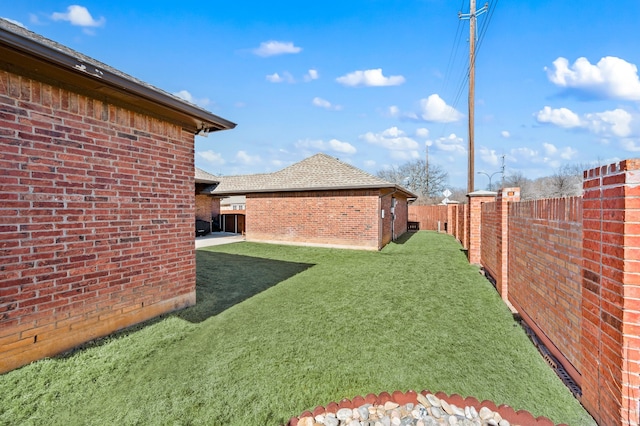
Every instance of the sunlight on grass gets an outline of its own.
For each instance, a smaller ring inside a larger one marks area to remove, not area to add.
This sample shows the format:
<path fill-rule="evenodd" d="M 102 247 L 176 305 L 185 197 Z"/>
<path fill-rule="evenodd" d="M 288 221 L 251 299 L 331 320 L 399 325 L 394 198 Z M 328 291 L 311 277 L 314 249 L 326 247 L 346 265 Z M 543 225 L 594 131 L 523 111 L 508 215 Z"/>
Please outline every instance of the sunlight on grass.
<path fill-rule="evenodd" d="M 574 425 L 594 424 L 588 415 L 541 358 L 489 283 L 467 262 L 457 243 L 449 236 L 421 231 L 399 244 L 392 244 L 380 252 L 238 243 L 198 250 L 198 304 L 194 307 L 95 344 L 68 357 L 40 361 L 0 377 L 0 424 L 197 424 L 278 425 L 314 406 L 370 393 L 427 389 L 486 399 Z"/>

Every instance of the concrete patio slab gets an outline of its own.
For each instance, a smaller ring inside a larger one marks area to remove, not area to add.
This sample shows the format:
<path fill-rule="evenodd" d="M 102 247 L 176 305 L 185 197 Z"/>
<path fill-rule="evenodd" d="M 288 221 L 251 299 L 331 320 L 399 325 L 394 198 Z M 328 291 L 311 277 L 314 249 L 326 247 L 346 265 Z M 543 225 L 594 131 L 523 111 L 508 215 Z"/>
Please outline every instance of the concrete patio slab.
<path fill-rule="evenodd" d="M 195 237 L 195 243 L 196 249 L 204 247 L 226 244 L 243 241 L 245 240 L 244 236 L 240 234 L 231 233 L 223 232 L 215 232 L 207 235 L 199 237 Z"/>

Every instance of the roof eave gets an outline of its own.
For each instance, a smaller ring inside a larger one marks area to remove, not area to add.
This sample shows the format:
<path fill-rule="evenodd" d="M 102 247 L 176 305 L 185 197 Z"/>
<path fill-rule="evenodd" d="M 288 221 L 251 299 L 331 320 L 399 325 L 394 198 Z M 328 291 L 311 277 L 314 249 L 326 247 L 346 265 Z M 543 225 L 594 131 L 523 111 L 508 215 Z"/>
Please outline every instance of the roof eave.
<path fill-rule="evenodd" d="M 180 125 L 195 134 L 206 134 L 215 131 L 233 129 L 236 124 L 162 91 L 117 74 L 97 64 L 58 50 L 37 41 L 0 28 L 0 64 L 5 68 L 20 68 L 36 76 L 47 76 L 70 87 L 101 94 L 108 99 L 113 99 L 146 111 Z"/>
<path fill-rule="evenodd" d="M 332 191 L 335 191 L 361 189 L 382 189 L 386 188 L 390 189 L 394 189 L 405 194 L 409 198 L 416 198 L 418 196 L 399 186 L 392 184 L 387 185 L 361 185 L 339 186 L 311 187 L 283 188 L 249 189 L 227 190 L 215 190 L 214 195 L 242 195 L 258 193 L 269 193 L 292 192 Z"/>

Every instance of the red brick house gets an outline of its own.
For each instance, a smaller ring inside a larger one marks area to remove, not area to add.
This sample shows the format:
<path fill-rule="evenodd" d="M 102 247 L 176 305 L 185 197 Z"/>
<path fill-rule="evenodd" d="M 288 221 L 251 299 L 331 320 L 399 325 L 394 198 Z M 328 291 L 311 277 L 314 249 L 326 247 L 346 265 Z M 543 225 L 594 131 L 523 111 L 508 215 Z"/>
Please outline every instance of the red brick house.
<path fill-rule="evenodd" d="M 194 135 L 234 128 L 234 124 L 75 51 L 0 19 L 0 374 L 42 357 L 50 356 L 135 323 L 195 303 L 195 250 L 193 241 L 194 195 Z"/>
<path fill-rule="evenodd" d="M 277 172 L 267 174 L 221 177 L 220 183 L 211 193 L 218 196 L 246 195 L 246 240 L 278 243 L 378 250 L 407 231 L 408 203 L 417 196 L 401 187 L 371 175 L 355 167 L 324 154 L 317 154 Z"/>
<path fill-rule="evenodd" d="M 209 195 L 216 187 L 219 184 L 220 178 L 197 167 L 195 169 L 195 205 L 196 211 L 195 213 L 196 227 L 200 231 L 200 222 L 207 222 L 209 231 L 207 232 L 213 232 L 215 227 L 220 225 L 213 220 L 218 220 L 220 213 L 220 198 Z M 196 232 L 197 236 L 203 232 Z"/>

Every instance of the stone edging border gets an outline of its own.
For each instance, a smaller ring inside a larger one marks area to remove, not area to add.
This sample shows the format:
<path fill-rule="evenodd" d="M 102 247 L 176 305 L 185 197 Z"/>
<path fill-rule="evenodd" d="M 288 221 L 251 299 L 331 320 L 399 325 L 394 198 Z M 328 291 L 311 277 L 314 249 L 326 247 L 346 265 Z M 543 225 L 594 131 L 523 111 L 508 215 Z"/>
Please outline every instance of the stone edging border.
<path fill-rule="evenodd" d="M 536 418 L 527 411 L 522 410 L 516 411 L 511 407 L 507 405 L 496 406 L 492 401 L 485 400 L 480 403 L 475 397 L 470 397 L 464 398 L 457 394 L 448 395 L 442 392 L 435 393 L 425 390 L 420 393 L 424 395 L 433 394 L 438 398 L 456 406 L 461 408 L 473 406 L 477 410 L 486 407 L 492 411 L 497 412 L 512 425 L 529 426 L 557 426 L 549 419 L 542 416 Z M 369 394 L 365 397 L 357 396 L 350 400 L 345 398 L 338 403 L 334 402 L 329 403 L 326 407 L 318 406 L 312 411 L 305 411 L 300 416 L 291 418 L 286 426 L 298 426 L 299 421 L 303 418 L 308 417 L 313 417 L 327 413 L 336 413 L 339 409 L 344 408 L 355 409 L 365 404 L 382 405 L 390 401 L 402 405 L 410 403 L 417 404 L 417 392 L 410 390 L 405 393 L 400 391 L 396 391 L 391 394 L 384 392 L 378 395 Z"/>

